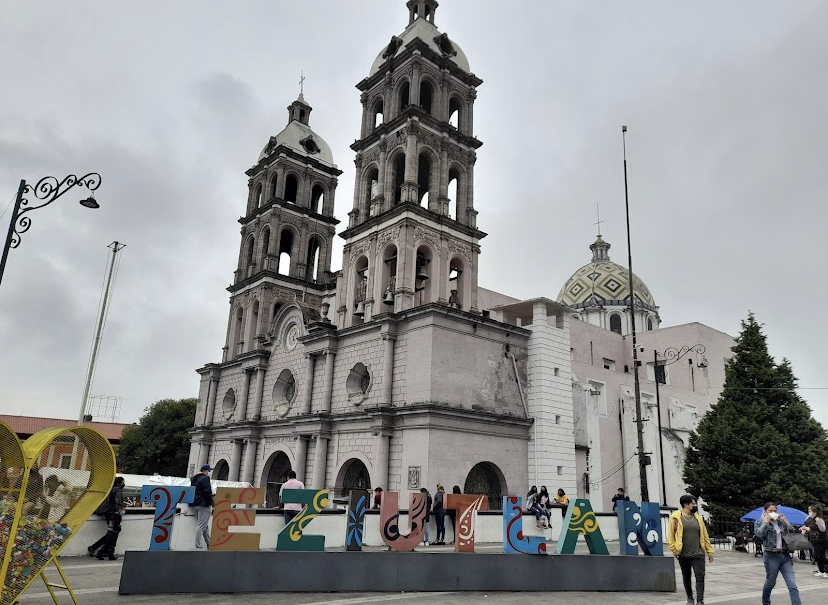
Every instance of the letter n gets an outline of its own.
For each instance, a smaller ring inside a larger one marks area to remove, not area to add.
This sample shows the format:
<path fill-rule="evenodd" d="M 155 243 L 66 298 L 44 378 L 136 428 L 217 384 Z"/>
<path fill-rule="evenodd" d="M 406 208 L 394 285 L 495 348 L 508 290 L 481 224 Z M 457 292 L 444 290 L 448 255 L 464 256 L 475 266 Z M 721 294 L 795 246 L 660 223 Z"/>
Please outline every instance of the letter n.
<path fill-rule="evenodd" d="M 632 501 L 618 501 L 617 511 L 620 551 L 621 555 L 638 555 L 639 545 L 646 556 L 663 556 L 663 549 L 662 530 L 659 504 L 650 502 L 643 503 L 640 510 L 636 503 Z"/>

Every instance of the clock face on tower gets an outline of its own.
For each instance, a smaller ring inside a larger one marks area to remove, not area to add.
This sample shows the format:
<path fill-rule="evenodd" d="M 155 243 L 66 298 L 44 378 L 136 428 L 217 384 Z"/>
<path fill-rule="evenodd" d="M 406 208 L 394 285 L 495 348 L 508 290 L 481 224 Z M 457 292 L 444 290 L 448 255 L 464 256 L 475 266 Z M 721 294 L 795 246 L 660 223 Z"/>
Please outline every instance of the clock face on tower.
<path fill-rule="evenodd" d="M 296 347 L 298 343 L 299 333 L 299 328 L 297 324 L 293 324 L 287 330 L 284 342 L 285 349 L 289 351 L 293 351 Z"/>

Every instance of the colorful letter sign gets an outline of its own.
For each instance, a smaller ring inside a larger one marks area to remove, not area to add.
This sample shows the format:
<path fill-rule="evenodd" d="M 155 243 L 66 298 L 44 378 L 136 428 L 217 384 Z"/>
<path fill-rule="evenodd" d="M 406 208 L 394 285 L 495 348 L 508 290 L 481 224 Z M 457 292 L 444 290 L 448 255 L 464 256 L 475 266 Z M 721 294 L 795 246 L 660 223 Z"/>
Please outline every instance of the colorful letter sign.
<path fill-rule="evenodd" d="M 456 552 L 467 552 L 472 554 L 475 550 L 474 519 L 476 510 L 488 510 L 488 500 L 486 496 L 469 494 L 445 494 L 445 509 L 460 512 L 454 527 L 455 535 L 454 539 Z"/>
<path fill-rule="evenodd" d="M 361 551 L 363 543 L 365 513 L 369 497 L 367 492 L 360 490 L 353 490 L 350 492 L 349 507 L 347 514 L 346 533 L 346 550 L 351 551 Z"/>
<path fill-rule="evenodd" d="M 659 504 L 650 502 L 643 503 L 640 510 L 636 503 L 631 501 L 619 501 L 617 511 L 620 551 L 621 555 L 638 555 L 638 545 L 643 550 L 645 555 L 652 556 L 663 556 L 662 530 Z"/>
<path fill-rule="evenodd" d="M 173 524 L 176 512 L 176 506 L 181 503 L 192 503 L 194 499 L 195 488 L 190 486 L 143 485 L 141 493 L 141 502 L 155 502 L 155 509 L 149 550 L 170 550 Z"/>
<path fill-rule="evenodd" d="M 222 488 L 217 490 L 213 511 L 213 517 L 209 549 L 238 551 L 245 550 L 259 550 L 260 540 L 260 533 L 231 533 L 228 528 L 235 526 L 254 526 L 256 511 L 251 508 L 232 508 L 232 505 L 260 505 L 264 504 L 264 490 L 257 488 L 249 487 L 247 488 Z"/>
<path fill-rule="evenodd" d="M 557 545 L 557 554 L 574 554 L 576 544 L 579 535 L 583 535 L 591 554 L 609 555 L 607 547 L 594 512 L 589 501 L 584 499 L 576 499 L 571 502 L 567 511 Z"/>
<path fill-rule="evenodd" d="M 547 554 L 547 548 L 544 536 L 524 536 L 522 529 L 522 519 L 523 513 L 522 498 L 518 496 L 505 496 L 503 500 L 503 539 L 505 552 L 509 554 L 536 554 L 543 555 Z"/>
<path fill-rule="evenodd" d="M 304 535 L 303 532 L 306 526 L 329 504 L 329 490 L 297 489 L 285 489 L 282 493 L 282 503 L 297 503 L 307 505 L 283 529 L 279 534 L 277 540 L 277 550 L 308 551 L 324 551 L 325 535 Z"/>
<path fill-rule="evenodd" d="M 426 495 L 422 493 L 413 493 L 409 495 L 409 522 L 410 530 L 408 534 L 401 534 L 399 528 L 398 492 L 383 492 L 381 496 L 380 517 L 380 531 L 383 542 L 392 549 L 401 552 L 409 552 L 414 550 L 419 543 L 423 540 L 426 514 L 427 514 Z"/>

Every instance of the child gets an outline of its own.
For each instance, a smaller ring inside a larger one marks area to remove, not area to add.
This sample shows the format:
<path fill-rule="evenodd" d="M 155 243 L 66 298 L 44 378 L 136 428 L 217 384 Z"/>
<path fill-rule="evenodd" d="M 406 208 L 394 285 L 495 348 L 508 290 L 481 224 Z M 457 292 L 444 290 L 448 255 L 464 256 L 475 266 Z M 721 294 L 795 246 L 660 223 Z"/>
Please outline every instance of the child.
<path fill-rule="evenodd" d="M 110 560 L 115 560 L 119 557 L 115 553 L 115 549 L 118 537 L 121 530 L 121 521 L 123 512 L 126 507 L 125 503 L 118 503 L 115 513 L 111 514 L 108 523 L 108 530 L 104 540 L 104 544 L 96 554 L 96 559 L 103 560 L 105 556 Z"/>

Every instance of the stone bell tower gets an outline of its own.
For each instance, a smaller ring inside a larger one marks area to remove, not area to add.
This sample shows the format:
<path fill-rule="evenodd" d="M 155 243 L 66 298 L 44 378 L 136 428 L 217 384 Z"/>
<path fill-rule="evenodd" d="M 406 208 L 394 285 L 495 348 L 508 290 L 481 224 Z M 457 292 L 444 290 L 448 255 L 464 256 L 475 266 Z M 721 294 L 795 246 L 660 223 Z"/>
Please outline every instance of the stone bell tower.
<path fill-rule="evenodd" d="M 296 302 L 306 309 L 310 316 L 318 315 L 324 293 L 332 279 L 330 268 L 333 239 L 338 221 L 334 217 L 334 203 L 337 178 L 341 172 L 334 163 L 330 147 L 308 124 L 312 108 L 301 94 L 288 108 L 288 124 L 278 135 L 270 137 L 254 166 L 247 171 L 249 192 L 245 215 L 238 220 L 241 225 L 241 247 L 234 282 L 228 289 L 231 294 L 231 307 L 224 362 L 256 349 L 269 342 L 270 323 L 278 307 L 286 302 Z"/>
<path fill-rule="evenodd" d="M 477 229 L 473 190 L 476 151 L 482 144 L 473 135 L 473 111 L 477 87 L 483 82 L 471 72 L 467 58 L 457 44 L 435 26 L 437 0 L 408 0 L 409 26 L 398 36 L 393 36 L 372 65 L 369 76 L 358 84 L 363 111 L 360 139 L 354 142 L 356 173 L 353 208 L 349 213 L 349 227 L 340 234 L 345 240 L 342 277 L 337 299 L 338 326 L 346 327 L 369 321 L 374 314 L 405 310 L 422 304 L 441 303 L 476 314 L 479 242 L 486 234 Z"/>

